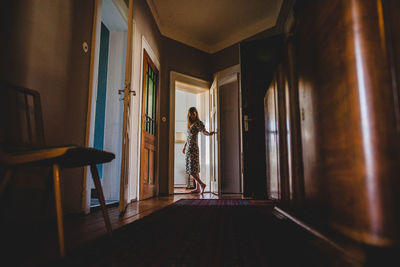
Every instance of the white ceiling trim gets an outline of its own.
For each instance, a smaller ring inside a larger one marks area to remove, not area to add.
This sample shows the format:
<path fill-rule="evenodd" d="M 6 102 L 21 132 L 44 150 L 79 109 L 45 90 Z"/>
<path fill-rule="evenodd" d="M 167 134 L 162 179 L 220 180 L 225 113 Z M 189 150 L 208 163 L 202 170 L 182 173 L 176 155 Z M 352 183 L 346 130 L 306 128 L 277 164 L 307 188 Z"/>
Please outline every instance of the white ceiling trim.
<path fill-rule="evenodd" d="M 212 46 L 209 52 L 209 53 L 213 53 L 218 52 L 218 51 L 230 46 L 254 35 L 261 32 L 271 28 L 273 27 L 265 26 L 266 25 L 271 25 L 275 26 L 276 25 L 277 17 L 275 18 L 267 17 L 256 22 L 243 28 L 239 31 L 232 34 L 227 38 L 218 42 Z"/>
<path fill-rule="evenodd" d="M 161 22 L 159 18 L 159 15 L 155 6 L 154 2 L 151 0 L 146 0 L 147 3 L 153 16 L 158 27 L 161 33 L 161 29 L 162 27 Z"/>
<path fill-rule="evenodd" d="M 193 36 L 189 36 L 182 32 L 177 33 L 175 29 L 173 27 L 165 26 L 164 26 L 160 28 L 160 30 L 161 34 L 175 40 L 180 42 L 198 49 L 208 53 L 213 53 L 213 46 L 203 42 L 198 39 L 193 38 Z M 173 38 L 169 37 L 173 35 Z"/>
<path fill-rule="evenodd" d="M 261 32 L 274 27 L 277 21 L 279 12 L 273 17 L 267 17 L 259 20 L 251 24 L 246 26 L 240 30 L 230 35 L 222 40 L 215 43 L 209 43 L 204 42 L 199 39 L 181 32 L 176 32 L 176 30 L 173 26 L 164 25 L 161 20 L 155 4 L 154 4 L 153 0 L 146 0 L 149 7 L 157 25 L 162 35 L 180 42 L 203 51 L 212 54 L 241 41 L 254 35 Z M 279 6 L 279 10 L 280 10 L 282 6 Z"/>

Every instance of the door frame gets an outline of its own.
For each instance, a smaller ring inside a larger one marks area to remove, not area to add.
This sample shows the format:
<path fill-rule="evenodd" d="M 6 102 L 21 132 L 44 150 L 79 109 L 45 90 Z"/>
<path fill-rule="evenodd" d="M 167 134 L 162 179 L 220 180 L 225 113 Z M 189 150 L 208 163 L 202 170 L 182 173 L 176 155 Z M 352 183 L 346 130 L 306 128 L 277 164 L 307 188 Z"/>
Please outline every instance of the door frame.
<path fill-rule="evenodd" d="M 157 134 L 156 139 L 157 147 L 160 142 L 160 137 L 159 133 L 160 127 L 160 95 L 161 75 L 160 61 L 158 56 L 154 52 L 150 45 L 143 34 L 142 36 L 142 40 L 140 74 L 140 86 L 138 98 L 140 99 L 139 104 L 139 112 L 140 110 L 138 125 L 139 125 L 138 130 L 137 137 L 138 135 L 137 144 L 138 149 L 137 152 L 137 188 L 137 200 L 141 200 L 140 197 L 140 184 L 141 162 L 141 158 L 142 142 L 141 144 L 142 137 L 141 133 L 142 129 L 142 107 L 143 85 L 143 73 L 144 53 L 144 49 L 156 67 L 158 71 L 158 81 L 157 94 L 158 96 L 156 106 L 156 130 Z M 156 168 L 155 173 L 157 184 L 156 186 L 157 190 L 157 196 L 159 193 L 159 156 L 160 158 L 159 147 L 156 153 Z"/>
<path fill-rule="evenodd" d="M 210 137 L 214 139 L 210 142 L 210 152 L 211 164 L 210 169 L 212 169 L 213 175 L 210 179 L 210 193 L 214 194 L 219 196 L 221 192 L 221 186 L 220 179 L 221 175 L 220 162 L 221 156 L 220 151 L 220 107 L 219 102 L 220 104 L 219 96 L 218 73 L 213 74 L 213 81 L 210 88 L 210 100 L 212 104 L 210 104 L 210 129 L 216 132 L 217 135 Z M 216 115 L 213 122 L 212 118 L 213 114 L 213 104 L 217 106 L 215 111 Z M 217 152 L 217 157 L 215 157 L 215 148 L 216 146 Z M 216 99 L 213 99 L 215 95 Z M 215 172 L 215 168 L 218 170 Z M 216 178 L 214 176 L 216 172 Z M 215 146 L 216 141 L 217 145 Z"/>
<path fill-rule="evenodd" d="M 94 0 L 92 34 L 91 38 L 90 55 L 89 80 L 88 87 L 88 101 L 86 119 L 85 147 L 89 147 L 93 145 L 94 131 L 97 88 L 98 70 L 99 60 L 100 40 L 102 16 L 103 0 Z M 90 213 L 90 192 L 91 174 L 88 167 L 84 167 L 82 187 L 81 211 L 86 214 Z M 128 15 L 129 9 L 123 0 L 111 0 L 120 13 L 122 17 L 128 25 Z"/>
<path fill-rule="evenodd" d="M 211 85 L 208 81 L 174 71 L 170 71 L 170 99 L 169 122 L 169 160 L 168 164 L 169 168 L 168 179 L 168 194 L 174 194 L 174 162 L 175 152 L 174 154 L 175 149 L 174 144 L 175 146 L 175 97 L 176 85 L 175 87 L 177 81 L 189 84 L 195 86 L 209 89 Z"/>

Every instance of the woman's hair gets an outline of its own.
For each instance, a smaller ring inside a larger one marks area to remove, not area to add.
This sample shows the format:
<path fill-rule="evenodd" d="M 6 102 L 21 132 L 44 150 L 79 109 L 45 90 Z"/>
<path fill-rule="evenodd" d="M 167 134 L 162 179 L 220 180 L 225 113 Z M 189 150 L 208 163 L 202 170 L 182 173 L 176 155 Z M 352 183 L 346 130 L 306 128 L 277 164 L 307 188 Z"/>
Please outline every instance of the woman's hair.
<path fill-rule="evenodd" d="M 199 121 L 199 117 L 197 109 L 194 107 L 190 107 L 188 111 L 187 118 L 187 122 L 188 130 L 191 126 L 191 125 L 197 121 Z M 191 114 L 194 114 L 195 116 L 195 117 L 193 120 Z"/>

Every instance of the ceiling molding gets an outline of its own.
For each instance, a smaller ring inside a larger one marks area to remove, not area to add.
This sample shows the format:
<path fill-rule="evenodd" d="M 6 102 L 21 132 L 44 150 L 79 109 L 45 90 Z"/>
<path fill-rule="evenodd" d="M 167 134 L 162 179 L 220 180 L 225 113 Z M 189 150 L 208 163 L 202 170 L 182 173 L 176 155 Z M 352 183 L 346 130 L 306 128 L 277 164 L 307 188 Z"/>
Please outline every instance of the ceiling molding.
<path fill-rule="evenodd" d="M 162 24 L 161 26 L 161 23 L 160 18 L 154 3 L 153 0 L 146 0 L 147 3 L 149 7 L 155 21 L 161 33 Z"/>
<path fill-rule="evenodd" d="M 200 50 L 211 54 L 213 52 L 209 52 L 213 50 L 211 45 L 208 44 L 192 37 L 182 32 L 177 33 L 173 27 L 165 26 L 161 28 L 160 29 L 161 34 L 167 37 L 185 44 Z"/>
<path fill-rule="evenodd" d="M 177 31 L 176 25 L 168 25 L 160 16 L 161 13 L 157 9 L 156 1 L 152 0 L 146 0 L 147 3 L 157 25 L 161 34 L 169 38 L 208 53 L 211 54 L 215 53 L 225 48 L 245 40 L 262 32 L 268 31 L 270 29 L 274 28 L 279 31 L 281 30 L 282 12 L 286 13 L 288 2 L 294 3 L 294 0 L 271 1 L 272 5 L 274 11 L 270 13 L 265 13 L 265 15 L 257 20 L 249 23 L 226 36 L 223 36 L 221 40 L 209 41 L 205 41 L 206 38 L 201 39 L 189 33 L 182 31 Z M 210 39 L 216 36 L 209 35 Z"/>
<path fill-rule="evenodd" d="M 251 37 L 244 40 L 242 42 L 246 42 L 258 40 L 278 35 L 288 32 L 288 31 L 293 23 L 293 8 L 296 0 L 284 0 L 275 26 L 259 33 Z"/>
<path fill-rule="evenodd" d="M 243 28 L 241 30 L 234 33 L 229 36 L 225 39 L 217 43 L 210 49 L 209 53 L 215 53 L 225 48 L 235 44 L 244 40 L 256 34 L 264 31 L 274 27 L 264 27 L 270 23 L 272 24 L 270 25 L 275 25 L 277 20 L 277 17 L 276 19 L 269 17 L 267 17 Z"/>
<path fill-rule="evenodd" d="M 286 27 L 288 23 L 291 23 L 291 19 L 293 15 L 293 9 L 295 2 L 295 0 L 284 0 L 281 7 L 279 15 L 277 19 L 276 26 L 278 30 L 279 31 L 283 33 L 285 31 L 285 27 Z"/>

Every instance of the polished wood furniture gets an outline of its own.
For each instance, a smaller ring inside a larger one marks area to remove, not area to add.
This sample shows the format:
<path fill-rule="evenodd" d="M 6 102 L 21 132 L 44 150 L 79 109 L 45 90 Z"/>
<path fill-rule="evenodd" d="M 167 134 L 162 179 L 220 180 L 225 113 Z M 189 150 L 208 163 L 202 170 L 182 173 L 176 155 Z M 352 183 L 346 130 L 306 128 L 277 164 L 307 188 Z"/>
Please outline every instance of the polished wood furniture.
<path fill-rule="evenodd" d="M 310 226 L 319 229 L 326 235 L 341 235 L 366 247 L 388 251 L 399 248 L 400 238 L 400 208 L 400 182 L 399 178 L 400 140 L 399 70 L 399 17 L 400 3 L 391 0 L 317 1 L 305 0 L 296 1 L 293 28 L 285 37 L 284 53 L 279 66 L 274 69 L 273 83 L 277 84 L 278 97 L 276 109 L 280 125 L 279 130 L 279 152 L 278 161 L 280 173 L 274 177 L 279 186 L 279 206 Z M 288 148 L 288 155 L 280 148 Z M 273 112 L 267 112 L 270 117 Z M 288 198 L 290 206 L 286 205 Z"/>
<path fill-rule="evenodd" d="M 105 203 L 101 183 L 96 165 L 109 162 L 115 158 L 115 154 L 96 149 L 71 145 L 50 147 L 44 145 L 44 136 L 42 116 L 39 93 L 30 89 L 22 88 L 1 82 L 0 86 L 1 114 L 2 131 L 0 137 L 0 163 L 2 168 L 5 169 L 5 174 L 0 184 L 0 198 L 8 183 L 15 175 L 16 170 L 22 166 L 30 165 L 37 166 L 51 167 L 53 176 L 59 241 L 59 249 L 61 256 L 65 256 L 63 221 L 62 202 L 60 180 L 60 168 L 72 168 L 86 166 L 90 166 L 90 168 L 101 206 L 106 227 L 109 235 L 111 236 L 112 230 Z"/>

